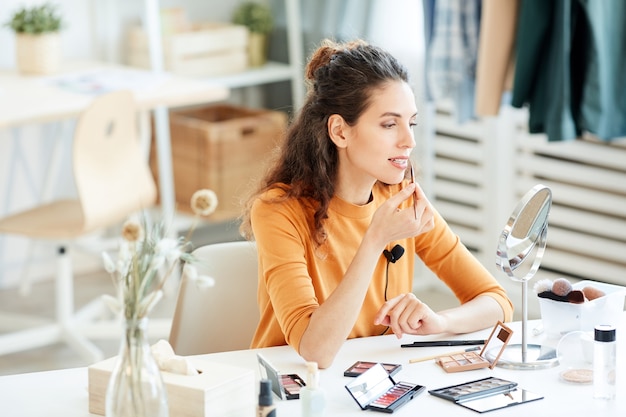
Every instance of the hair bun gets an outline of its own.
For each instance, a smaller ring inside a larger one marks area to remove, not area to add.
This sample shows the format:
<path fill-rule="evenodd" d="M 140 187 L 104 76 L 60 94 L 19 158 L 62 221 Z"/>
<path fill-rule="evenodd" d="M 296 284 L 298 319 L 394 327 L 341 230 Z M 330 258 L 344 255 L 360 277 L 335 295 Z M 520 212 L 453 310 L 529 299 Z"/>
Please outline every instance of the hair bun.
<path fill-rule="evenodd" d="M 325 66 L 329 64 L 332 57 L 337 51 L 338 49 L 334 47 L 329 44 L 325 44 L 317 49 L 310 59 L 305 70 L 305 75 L 306 79 L 311 81 L 315 79 L 315 72 L 320 68 Z"/>
<path fill-rule="evenodd" d="M 330 63 L 334 55 L 350 50 L 354 49 L 360 46 L 367 45 L 366 41 L 360 40 L 356 40 L 340 44 L 329 39 L 325 39 L 317 50 L 312 55 L 305 69 L 305 78 L 310 81 L 314 81 L 316 71 Z"/>

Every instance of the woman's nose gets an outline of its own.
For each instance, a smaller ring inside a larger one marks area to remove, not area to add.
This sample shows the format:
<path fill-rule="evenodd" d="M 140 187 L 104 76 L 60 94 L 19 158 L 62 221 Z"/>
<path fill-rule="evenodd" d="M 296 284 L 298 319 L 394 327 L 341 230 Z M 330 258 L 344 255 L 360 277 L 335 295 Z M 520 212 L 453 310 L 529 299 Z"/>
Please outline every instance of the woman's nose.
<path fill-rule="evenodd" d="M 408 126 L 402 130 L 401 134 L 401 138 L 400 142 L 402 147 L 410 148 L 414 148 L 416 146 L 416 142 L 414 136 L 414 129 L 412 126 Z"/>

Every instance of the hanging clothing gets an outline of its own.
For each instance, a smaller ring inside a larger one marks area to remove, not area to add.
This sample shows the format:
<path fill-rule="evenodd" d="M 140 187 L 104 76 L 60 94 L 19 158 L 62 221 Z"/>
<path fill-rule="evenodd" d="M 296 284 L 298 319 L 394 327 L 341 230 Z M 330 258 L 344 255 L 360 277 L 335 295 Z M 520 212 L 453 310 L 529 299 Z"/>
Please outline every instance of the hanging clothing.
<path fill-rule="evenodd" d="M 529 106 L 529 132 L 534 133 L 546 133 L 549 141 L 573 140 L 581 136 L 583 132 L 589 132 L 605 140 L 626 135 L 626 98 L 623 93 L 626 83 L 625 63 L 626 41 L 623 28 L 626 23 L 626 3 L 621 0 L 522 0 L 518 25 L 516 52 L 516 64 L 512 103 L 514 107 Z"/>
<path fill-rule="evenodd" d="M 480 31 L 476 75 L 476 96 L 475 100 L 476 116 L 497 116 L 502 105 L 507 104 L 511 94 L 504 93 L 512 91 L 513 85 L 515 39 L 516 35 L 519 4 L 520 0 L 483 0 L 480 24 Z"/>
<path fill-rule="evenodd" d="M 481 0 L 436 0 L 434 4 L 432 37 L 427 45 L 426 56 L 426 71 L 429 90 L 433 100 L 452 99 L 454 103 L 458 122 L 462 123 L 474 117 L 475 76 L 479 34 L 481 7 Z"/>
<path fill-rule="evenodd" d="M 541 0 L 522 0 L 517 36 L 516 57 L 516 64 L 512 102 L 513 107 L 522 107 L 527 104 L 529 108 L 529 132 L 534 133 L 546 133 L 550 141 L 575 139 L 580 133 L 577 129 L 572 111 L 570 76 L 571 72 L 569 63 L 571 58 L 571 0 L 563 0 L 545 1 Z"/>
<path fill-rule="evenodd" d="M 605 140 L 626 136 L 626 3 L 622 0 L 579 0 L 589 24 L 588 66 L 586 72 L 582 95 L 581 108 L 580 112 L 582 128 Z"/>

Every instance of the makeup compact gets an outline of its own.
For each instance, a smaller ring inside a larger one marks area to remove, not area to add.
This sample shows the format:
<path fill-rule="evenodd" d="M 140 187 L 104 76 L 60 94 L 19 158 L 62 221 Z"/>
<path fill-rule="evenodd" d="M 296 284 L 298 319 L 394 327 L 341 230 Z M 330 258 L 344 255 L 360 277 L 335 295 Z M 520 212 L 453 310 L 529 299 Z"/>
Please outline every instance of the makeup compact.
<path fill-rule="evenodd" d="M 347 377 L 357 377 L 372 367 L 377 364 L 377 362 L 361 361 L 356 361 L 352 366 L 345 370 L 343 375 Z M 402 369 L 401 364 L 380 363 L 387 371 L 390 376 L 394 375 Z"/>
<path fill-rule="evenodd" d="M 465 401 L 474 398 L 481 397 L 510 391 L 516 387 L 517 383 L 494 377 L 489 377 L 477 380 L 438 389 L 432 390 L 428 390 L 430 394 L 455 402 Z"/>
<path fill-rule="evenodd" d="M 261 379 L 269 379 L 272 383 L 272 390 L 277 397 L 283 400 L 287 400 L 298 399 L 300 396 L 300 389 L 306 385 L 303 379 L 298 374 L 282 374 L 277 371 L 261 354 L 257 353 L 257 357 L 260 369 Z"/>
<path fill-rule="evenodd" d="M 498 321 L 480 352 L 474 351 L 467 351 L 444 356 L 440 356 L 435 359 L 436 363 L 441 366 L 443 370 L 450 373 L 485 368 L 493 369 L 503 352 L 512 336 L 513 331 L 501 322 Z M 493 359 L 491 362 L 487 357 L 488 351 L 490 356 L 493 355 Z"/>
<path fill-rule="evenodd" d="M 481 413 L 541 399 L 544 397 L 532 392 L 517 388 L 518 383 L 495 377 L 485 378 L 460 384 L 432 390 L 428 390 L 430 394 L 453 402 L 459 405 Z"/>
<path fill-rule="evenodd" d="M 350 383 L 345 386 L 349 393 L 358 404 L 362 410 L 368 410 L 391 413 L 421 393 L 425 390 L 424 386 L 406 382 L 395 382 L 383 365 L 379 363 L 377 363 L 357 377 Z"/>

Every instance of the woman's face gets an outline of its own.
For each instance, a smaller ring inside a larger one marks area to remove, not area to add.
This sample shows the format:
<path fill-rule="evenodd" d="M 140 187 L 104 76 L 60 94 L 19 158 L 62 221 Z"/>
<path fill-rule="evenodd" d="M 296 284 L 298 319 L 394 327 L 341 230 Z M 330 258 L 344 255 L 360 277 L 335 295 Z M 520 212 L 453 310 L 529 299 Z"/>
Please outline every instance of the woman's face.
<path fill-rule="evenodd" d="M 370 103 L 354 125 L 346 128 L 346 140 L 340 164 L 341 176 L 349 181 L 354 185 L 361 184 L 371 186 L 377 180 L 389 184 L 397 184 L 403 180 L 409 156 L 415 145 L 413 128 L 416 122 L 417 113 L 414 95 L 409 85 L 402 81 L 391 81 L 371 91 Z"/>

